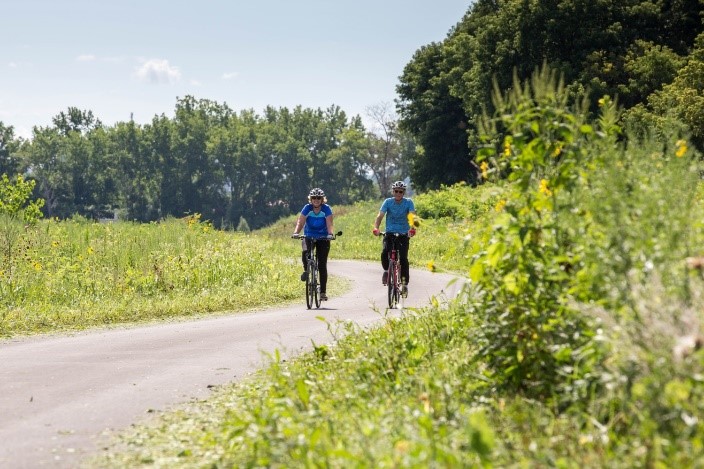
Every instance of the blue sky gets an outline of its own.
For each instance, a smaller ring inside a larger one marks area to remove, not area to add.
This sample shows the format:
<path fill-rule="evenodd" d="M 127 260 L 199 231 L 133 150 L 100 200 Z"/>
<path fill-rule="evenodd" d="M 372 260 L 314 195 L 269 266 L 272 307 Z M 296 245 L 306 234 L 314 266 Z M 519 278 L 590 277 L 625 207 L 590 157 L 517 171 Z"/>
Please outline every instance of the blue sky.
<path fill-rule="evenodd" d="M 172 117 L 177 98 L 188 95 L 227 104 L 233 110 L 252 109 L 259 113 L 267 106 L 326 108 L 335 103 L 350 115 L 363 115 L 367 107 L 383 103 L 393 103 L 398 77 L 417 49 L 434 41 L 442 41 L 467 10 L 471 0 L 247 0 L 208 0 L 192 1 L 170 0 L 12 0 L 3 4 L 0 25 L 0 121 L 15 128 L 15 136 L 30 137 L 32 126 L 47 126 L 58 113 L 72 107 L 89 110 L 106 125 L 132 118 L 139 124 L 149 123 L 156 114 Z"/>

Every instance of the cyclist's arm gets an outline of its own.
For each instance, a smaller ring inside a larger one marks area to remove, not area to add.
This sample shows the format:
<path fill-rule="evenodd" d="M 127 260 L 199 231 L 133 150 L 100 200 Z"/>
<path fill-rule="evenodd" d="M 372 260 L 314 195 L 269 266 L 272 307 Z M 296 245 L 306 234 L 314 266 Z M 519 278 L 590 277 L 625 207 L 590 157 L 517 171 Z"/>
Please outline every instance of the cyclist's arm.
<path fill-rule="evenodd" d="M 329 235 L 333 235 L 334 233 L 333 220 L 333 214 L 331 214 L 325 218 L 327 230 Z"/>
<path fill-rule="evenodd" d="M 306 217 L 302 214 L 299 214 L 299 216 L 296 222 L 295 228 L 294 229 L 294 233 L 299 235 L 306 221 Z"/>
<path fill-rule="evenodd" d="M 379 211 L 379 212 L 374 222 L 374 228 L 378 230 L 381 222 L 383 219 L 385 214 L 383 211 Z"/>

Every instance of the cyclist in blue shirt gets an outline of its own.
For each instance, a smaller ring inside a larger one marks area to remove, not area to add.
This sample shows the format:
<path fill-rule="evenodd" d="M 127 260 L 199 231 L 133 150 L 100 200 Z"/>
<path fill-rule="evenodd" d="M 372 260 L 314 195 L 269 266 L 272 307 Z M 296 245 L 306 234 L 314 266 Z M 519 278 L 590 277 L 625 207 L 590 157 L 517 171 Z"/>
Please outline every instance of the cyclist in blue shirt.
<path fill-rule="evenodd" d="M 330 240 L 333 236 L 334 231 L 333 224 L 333 212 L 327 201 L 324 191 L 319 188 L 314 188 L 309 192 L 307 204 L 303 207 L 297 220 L 293 235 L 298 235 L 304 228 L 304 236 L 319 239 L 315 244 L 320 282 L 320 299 L 324 301 L 328 299 L 326 292 L 327 279 L 328 275 L 327 268 L 327 260 L 330 249 Z M 307 250 L 311 248 L 311 241 L 303 238 L 301 259 L 305 270 L 300 277 L 303 282 L 307 279 Z"/>
<path fill-rule="evenodd" d="M 402 181 L 397 181 L 392 184 L 393 197 L 385 199 L 382 204 L 379 212 L 374 222 L 373 235 L 379 236 L 379 226 L 385 215 L 386 217 L 386 230 L 387 235 L 384 240 L 381 256 L 381 261 L 384 272 L 382 276 L 382 282 L 385 286 L 387 282 L 387 272 L 389 267 L 388 252 L 389 250 L 388 233 L 397 233 L 406 235 L 398 238 L 397 247 L 399 251 L 399 259 L 401 267 L 402 289 L 402 295 L 407 296 L 407 287 L 409 280 L 409 263 L 408 259 L 409 241 L 415 234 L 415 229 L 409 224 L 409 213 L 415 214 L 415 209 L 413 201 L 409 198 L 403 197 L 408 186 Z"/>

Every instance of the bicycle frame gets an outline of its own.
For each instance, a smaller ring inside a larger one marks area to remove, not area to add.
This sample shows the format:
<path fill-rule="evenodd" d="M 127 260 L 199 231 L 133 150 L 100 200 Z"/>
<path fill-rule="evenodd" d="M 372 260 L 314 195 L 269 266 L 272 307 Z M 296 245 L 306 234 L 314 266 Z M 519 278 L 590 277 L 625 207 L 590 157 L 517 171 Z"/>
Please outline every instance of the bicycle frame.
<path fill-rule="evenodd" d="M 389 267 L 387 271 L 387 284 L 388 304 L 389 308 L 395 308 L 399 303 L 401 299 L 402 283 L 400 262 L 398 250 L 396 245 L 399 237 L 407 235 L 397 233 L 380 233 L 384 239 L 391 243 L 388 250 Z"/>
<path fill-rule="evenodd" d="M 311 238 L 306 238 L 307 248 L 307 269 L 308 275 L 306 281 L 306 300 L 307 308 L 311 309 L 314 303 L 316 308 L 319 308 L 321 303 L 319 295 L 318 274 L 318 264 L 315 246 L 317 242 L 317 239 Z"/>
<path fill-rule="evenodd" d="M 313 305 L 319 309 L 321 302 L 318 269 L 318 264 L 316 244 L 319 240 L 332 240 L 343 233 L 340 231 L 330 238 L 314 238 L 302 235 L 294 236 L 294 239 L 305 239 L 307 249 L 306 260 L 307 265 L 306 292 L 306 301 L 307 309 L 312 309 Z"/>

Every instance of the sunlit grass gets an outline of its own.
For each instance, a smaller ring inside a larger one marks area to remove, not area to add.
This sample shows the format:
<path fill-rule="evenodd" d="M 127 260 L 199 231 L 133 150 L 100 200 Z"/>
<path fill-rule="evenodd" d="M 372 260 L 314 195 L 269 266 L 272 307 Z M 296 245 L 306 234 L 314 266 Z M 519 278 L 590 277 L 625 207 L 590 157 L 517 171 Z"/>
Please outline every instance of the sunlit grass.
<path fill-rule="evenodd" d="M 217 231 L 193 217 L 185 219 L 171 219 L 161 223 L 143 224 L 126 223 L 98 224 L 83 220 L 61 221 L 46 220 L 25 233 L 21 243 L 0 273 L 0 336 L 82 329 L 91 327 L 157 320 L 218 312 L 239 311 L 301 299 L 297 243 L 236 232 Z M 337 289 L 334 277 L 331 281 L 331 290 Z"/>

